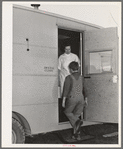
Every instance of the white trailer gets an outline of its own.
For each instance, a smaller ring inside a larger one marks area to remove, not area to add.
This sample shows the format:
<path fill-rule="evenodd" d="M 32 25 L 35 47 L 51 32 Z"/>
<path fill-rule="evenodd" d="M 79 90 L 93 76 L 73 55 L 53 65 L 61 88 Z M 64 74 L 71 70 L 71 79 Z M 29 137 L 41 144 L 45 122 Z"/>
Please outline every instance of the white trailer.
<path fill-rule="evenodd" d="M 84 77 L 86 83 L 85 87 L 87 91 L 88 99 L 88 106 L 84 112 L 84 125 L 87 125 L 99 122 L 103 123 L 105 122 L 118 123 L 118 83 L 117 79 L 118 75 L 118 43 L 117 28 L 105 28 L 85 22 L 58 15 L 35 9 L 14 5 L 13 8 L 13 73 L 12 100 L 12 135 L 13 143 L 24 143 L 25 139 L 25 135 L 28 135 L 58 130 L 66 129 L 71 127 L 68 121 L 64 116 L 61 105 L 61 99 L 58 93 L 58 69 L 57 65 L 58 61 L 58 57 L 63 51 L 63 46 L 69 42 L 71 44 L 72 52 L 78 55 L 81 61 L 81 73 Z"/>

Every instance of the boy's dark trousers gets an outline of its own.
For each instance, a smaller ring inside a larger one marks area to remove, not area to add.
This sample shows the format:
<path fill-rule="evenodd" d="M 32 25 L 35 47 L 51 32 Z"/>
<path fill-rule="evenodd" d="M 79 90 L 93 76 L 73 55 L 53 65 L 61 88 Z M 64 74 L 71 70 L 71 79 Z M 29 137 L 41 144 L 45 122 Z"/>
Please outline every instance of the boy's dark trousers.
<path fill-rule="evenodd" d="M 83 111 L 84 107 L 84 104 L 82 100 L 80 99 L 82 98 L 75 98 L 77 99 L 73 98 L 68 98 L 70 99 L 67 99 L 65 108 L 64 112 L 65 114 L 68 118 L 73 128 L 76 122 L 79 118 L 79 117 Z"/>

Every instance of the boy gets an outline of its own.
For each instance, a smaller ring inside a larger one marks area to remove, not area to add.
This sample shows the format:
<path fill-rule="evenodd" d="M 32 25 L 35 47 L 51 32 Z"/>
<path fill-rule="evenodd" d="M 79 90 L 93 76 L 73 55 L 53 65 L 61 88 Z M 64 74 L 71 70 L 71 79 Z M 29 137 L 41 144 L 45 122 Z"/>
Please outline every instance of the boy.
<path fill-rule="evenodd" d="M 80 127 L 82 124 L 83 123 L 82 120 L 79 119 L 80 116 L 83 111 L 85 104 L 87 104 L 87 99 L 86 97 L 84 101 L 83 90 L 83 81 L 82 77 L 78 71 L 79 67 L 79 64 L 76 62 L 74 61 L 69 64 L 69 68 L 71 75 L 68 75 L 65 79 L 65 81 L 63 91 L 63 100 L 62 105 L 65 109 L 64 112 L 65 114 L 68 118 L 73 128 L 73 133 L 72 138 L 74 139 L 81 140 L 80 133 Z"/>

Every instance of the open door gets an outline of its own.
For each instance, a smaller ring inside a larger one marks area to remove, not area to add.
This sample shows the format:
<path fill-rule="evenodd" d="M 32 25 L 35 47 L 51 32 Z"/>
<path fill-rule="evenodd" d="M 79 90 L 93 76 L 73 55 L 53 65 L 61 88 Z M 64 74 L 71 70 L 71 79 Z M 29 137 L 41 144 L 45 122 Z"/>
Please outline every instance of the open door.
<path fill-rule="evenodd" d="M 88 106 L 86 109 L 84 114 L 85 120 L 89 121 L 104 122 L 108 122 L 117 123 L 118 121 L 118 100 L 119 102 L 118 95 L 118 43 L 117 28 L 104 28 L 106 29 L 102 29 L 90 31 L 85 31 L 84 34 L 84 47 L 83 60 L 84 58 L 83 64 L 84 68 L 83 69 L 85 86 L 84 86 L 88 96 Z"/>

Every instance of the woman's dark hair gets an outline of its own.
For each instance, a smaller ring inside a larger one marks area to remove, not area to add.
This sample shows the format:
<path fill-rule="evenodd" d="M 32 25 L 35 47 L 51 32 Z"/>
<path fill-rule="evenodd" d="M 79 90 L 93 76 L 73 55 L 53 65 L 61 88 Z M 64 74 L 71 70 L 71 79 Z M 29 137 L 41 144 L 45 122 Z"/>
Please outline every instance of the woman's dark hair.
<path fill-rule="evenodd" d="M 69 65 L 69 69 L 72 69 L 74 71 L 79 69 L 79 65 L 78 62 L 73 61 L 73 63 L 72 61 Z"/>

